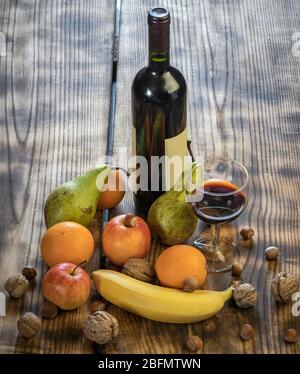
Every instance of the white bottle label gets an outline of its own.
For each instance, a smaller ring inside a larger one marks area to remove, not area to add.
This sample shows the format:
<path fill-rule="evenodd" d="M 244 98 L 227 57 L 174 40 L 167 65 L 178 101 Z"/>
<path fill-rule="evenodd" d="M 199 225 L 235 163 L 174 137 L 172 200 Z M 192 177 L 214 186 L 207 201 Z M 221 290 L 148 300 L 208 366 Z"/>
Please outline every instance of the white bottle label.
<path fill-rule="evenodd" d="M 177 181 L 181 180 L 183 172 L 187 169 L 188 165 L 186 165 L 188 152 L 187 145 L 187 129 L 184 129 L 181 133 L 176 136 L 171 138 L 165 139 L 165 155 L 164 159 L 165 167 L 165 171 L 164 175 L 165 179 L 165 184 L 164 184 L 166 191 L 172 188 Z M 136 129 L 132 126 L 132 160 L 131 167 L 134 172 L 137 153 L 136 140 Z M 138 187 L 134 185 L 134 191 L 136 191 Z M 138 173 L 142 177 L 143 173 Z M 149 185 L 146 182 L 145 185 Z M 159 179 L 159 174 L 157 176 Z"/>
<path fill-rule="evenodd" d="M 187 145 L 187 129 L 185 128 L 181 133 L 174 137 L 165 140 L 165 157 L 166 155 L 165 163 L 165 175 L 166 191 L 173 187 L 176 181 L 180 180 L 182 174 L 186 168 L 185 159 L 188 154 Z"/>

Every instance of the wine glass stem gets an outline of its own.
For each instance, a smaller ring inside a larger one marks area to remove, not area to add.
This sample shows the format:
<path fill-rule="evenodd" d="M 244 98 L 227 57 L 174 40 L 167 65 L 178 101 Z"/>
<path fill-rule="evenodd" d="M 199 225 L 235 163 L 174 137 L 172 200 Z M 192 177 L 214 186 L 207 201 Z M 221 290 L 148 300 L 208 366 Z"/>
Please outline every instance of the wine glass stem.
<path fill-rule="evenodd" d="M 212 250 L 214 252 L 219 252 L 220 240 L 220 224 L 215 224 L 211 225 L 211 232 Z"/>

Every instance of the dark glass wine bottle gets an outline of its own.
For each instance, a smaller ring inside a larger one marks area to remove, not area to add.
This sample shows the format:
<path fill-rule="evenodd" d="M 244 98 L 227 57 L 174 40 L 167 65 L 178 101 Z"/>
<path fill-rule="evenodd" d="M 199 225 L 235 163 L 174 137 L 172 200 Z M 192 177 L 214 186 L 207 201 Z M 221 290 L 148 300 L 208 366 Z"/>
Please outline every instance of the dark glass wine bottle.
<path fill-rule="evenodd" d="M 187 154 L 186 111 L 186 83 L 182 73 L 170 65 L 169 48 L 170 14 L 166 8 L 157 7 L 151 9 L 148 14 L 149 64 L 137 73 L 132 84 L 132 109 L 133 131 L 133 155 L 146 157 L 148 164 L 148 191 L 140 189 L 135 193 L 136 212 L 146 215 L 151 205 L 164 191 L 172 186 L 173 172 L 168 162 L 168 157 L 179 156 L 183 159 Z M 159 166 L 151 156 L 167 156 L 165 162 Z M 153 185 L 160 186 L 154 190 Z M 141 167 L 138 162 L 136 168 Z"/>

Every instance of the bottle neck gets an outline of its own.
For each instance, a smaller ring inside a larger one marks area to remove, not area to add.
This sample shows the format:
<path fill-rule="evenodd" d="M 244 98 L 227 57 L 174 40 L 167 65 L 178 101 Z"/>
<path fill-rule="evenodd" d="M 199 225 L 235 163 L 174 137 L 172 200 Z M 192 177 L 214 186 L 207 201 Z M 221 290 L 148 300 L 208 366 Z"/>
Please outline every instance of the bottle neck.
<path fill-rule="evenodd" d="M 149 66 L 152 71 L 157 72 L 162 72 L 167 71 L 170 65 L 169 56 L 169 24 L 149 24 L 148 30 L 149 50 Z"/>

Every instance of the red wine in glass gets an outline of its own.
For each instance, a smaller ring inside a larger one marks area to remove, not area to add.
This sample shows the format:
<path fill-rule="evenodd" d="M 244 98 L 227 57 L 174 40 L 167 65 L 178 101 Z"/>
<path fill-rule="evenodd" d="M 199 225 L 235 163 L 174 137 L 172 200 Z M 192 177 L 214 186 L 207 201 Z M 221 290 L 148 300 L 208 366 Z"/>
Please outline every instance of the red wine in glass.
<path fill-rule="evenodd" d="M 239 191 L 239 187 L 238 187 L 226 180 L 211 179 L 204 182 L 203 186 L 201 188 L 203 191 L 203 197 L 201 201 L 197 202 L 192 202 L 191 204 L 195 214 L 198 218 L 207 223 L 212 225 L 217 224 L 228 223 L 236 219 L 243 211 L 246 204 L 246 200 L 243 192 Z"/>

